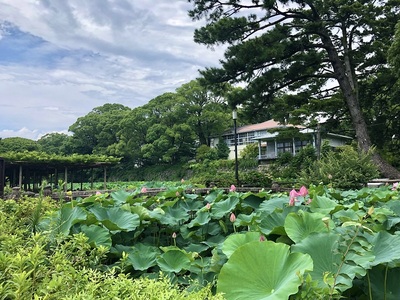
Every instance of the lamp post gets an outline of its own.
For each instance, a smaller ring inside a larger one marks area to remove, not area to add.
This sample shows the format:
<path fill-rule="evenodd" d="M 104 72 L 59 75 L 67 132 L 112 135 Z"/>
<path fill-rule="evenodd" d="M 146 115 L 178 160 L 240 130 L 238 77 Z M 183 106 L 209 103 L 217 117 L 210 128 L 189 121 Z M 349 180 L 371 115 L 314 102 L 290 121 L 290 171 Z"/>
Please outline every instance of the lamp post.
<path fill-rule="evenodd" d="M 235 161 L 235 177 L 237 186 L 239 186 L 239 182 L 238 167 L 238 160 L 237 141 L 237 122 L 236 124 L 237 118 L 237 111 L 234 109 L 232 113 L 232 115 L 234 126 L 234 143 Z"/>

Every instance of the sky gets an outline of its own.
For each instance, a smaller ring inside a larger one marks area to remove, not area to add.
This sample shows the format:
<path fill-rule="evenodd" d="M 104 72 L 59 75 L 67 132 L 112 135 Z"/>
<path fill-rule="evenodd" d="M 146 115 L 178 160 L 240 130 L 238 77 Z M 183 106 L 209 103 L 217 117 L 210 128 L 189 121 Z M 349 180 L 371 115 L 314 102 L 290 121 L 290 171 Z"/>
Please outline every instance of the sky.
<path fill-rule="evenodd" d="M 192 21 L 187 13 L 192 4 L 184 0 L 0 0 L 0 138 L 15 137 L 22 137 L 36 140 L 46 134 L 55 132 L 68 133 L 68 127 L 95 108 L 108 103 L 118 103 L 132 108 L 141 106 L 163 93 L 172 92 L 183 84 L 200 76 L 198 70 L 217 65 L 222 56 L 222 49 L 211 49 L 193 42 L 193 32 L 203 24 Z"/>

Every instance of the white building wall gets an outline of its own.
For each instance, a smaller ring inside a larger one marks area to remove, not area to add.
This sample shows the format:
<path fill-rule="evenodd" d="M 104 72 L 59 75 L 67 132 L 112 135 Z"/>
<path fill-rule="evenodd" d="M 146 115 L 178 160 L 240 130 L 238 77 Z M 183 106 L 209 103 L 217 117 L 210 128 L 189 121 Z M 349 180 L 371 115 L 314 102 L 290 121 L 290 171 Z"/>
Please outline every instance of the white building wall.
<path fill-rule="evenodd" d="M 231 160 L 235 159 L 235 153 L 234 149 L 235 150 L 234 146 L 230 146 L 232 147 L 229 147 L 230 151 L 228 159 L 233 159 Z M 238 158 L 239 158 L 242 156 L 240 155 L 241 151 L 248 145 L 239 145 L 237 146 L 238 152 Z"/>

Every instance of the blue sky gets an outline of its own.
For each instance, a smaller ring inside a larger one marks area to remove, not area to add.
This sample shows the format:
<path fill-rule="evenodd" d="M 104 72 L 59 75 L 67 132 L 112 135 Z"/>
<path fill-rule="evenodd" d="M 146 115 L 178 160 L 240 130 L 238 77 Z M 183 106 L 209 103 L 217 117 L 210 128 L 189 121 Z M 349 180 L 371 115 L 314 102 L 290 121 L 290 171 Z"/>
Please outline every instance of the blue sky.
<path fill-rule="evenodd" d="M 222 55 L 222 49 L 212 50 L 193 42 L 193 31 L 202 25 L 192 21 L 187 15 L 187 10 L 192 6 L 184 0 L 0 0 L 0 134 L 2 138 L 15 136 L 37 139 L 47 133 L 56 132 L 67 132 L 69 126 L 93 109 L 106 103 L 119 103 L 132 108 L 143 105 L 157 96 L 170 91 L 199 76 L 198 70 L 217 65 Z"/>

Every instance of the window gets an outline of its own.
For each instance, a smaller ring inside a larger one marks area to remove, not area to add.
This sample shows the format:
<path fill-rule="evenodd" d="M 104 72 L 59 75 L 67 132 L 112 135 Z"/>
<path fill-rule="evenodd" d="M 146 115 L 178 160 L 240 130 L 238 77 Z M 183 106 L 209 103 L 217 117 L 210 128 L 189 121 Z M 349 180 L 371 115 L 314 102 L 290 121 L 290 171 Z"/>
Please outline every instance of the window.
<path fill-rule="evenodd" d="M 254 136 L 254 132 L 249 132 L 247 133 L 241 133 L 237 134 L 237 144 L 240 145 L 246 145 L 251 144 L 256 142 L 253 140 Z M 233 135 L 228 135 L 223 138 L 228 146 L 233 146 L 235 145 L 234 140 L 234 135 L 232 134 Z"/>
<path fill-rule="evenodd" d="M 289 140 L 285 141 L 281 141 L 277 142 L 277 151 L 278 153 L 287 152 L 293 153 L 293 149 L 292 142 Z"/>
<path fill-rule="evenodd" d="M 309 141 L 304 140 L 302 141 L 295 141 L 295 153 L 297 153 L 303 148 L 311 142 Z"/>

